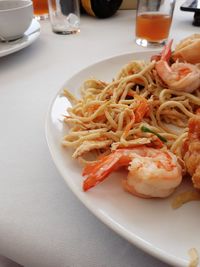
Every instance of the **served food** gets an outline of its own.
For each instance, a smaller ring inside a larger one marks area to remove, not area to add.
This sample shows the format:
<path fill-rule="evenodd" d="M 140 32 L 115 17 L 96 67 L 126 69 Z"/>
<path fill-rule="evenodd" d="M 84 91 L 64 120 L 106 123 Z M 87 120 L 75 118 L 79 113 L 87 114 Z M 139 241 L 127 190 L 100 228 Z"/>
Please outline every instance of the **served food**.
<path fill-rule="evenodd" d="M 138 146 L 138 147 L 126 149 L 118 149 L 108 155 L 103 157 L 93 164 L 92 163 L 88 165 L 84 168 L 83 175 L 88 177 L 84 182 L 83 187 L 85 191 L 94 186 L 100 182 L 104 179 L 113 171 L 123 166 L 128 167 L 129 172 L 127 178 L 123 178 L 123 186 L 128 192 L 132 193 L 137 196 L 145 198 L 154 197 L 166 197 L 170 195 L 173 191 L 180 183 L 182 179 L 182 173 L 181 168 L 179 164 L 175 155 L 169 151 L 160 151 L 157 149 L 145 146 Z"/>
<path fill-rule="evenodd" d="M 196 188 L 200 189 L 200 114 L 196 116 L 195 116 L 189 120 L 189 127 L 188 136 L 185 142 L 184 146 L 185 154 L 183 152 L 184 157 L 184 161 L 188 172 L 191 175 L 193 183 Z"/>
<path fill-rule="evenodd" d="M 124 66 L 114 80 L 109 83 L 100 80 L 92 79 L 85 81 L 81 88 L 81 99 L 77 99 L 65 88 L 64 95 L 72 102 L 72 107 L 68 109 L 64 121 L 70 128 L 69 132 L 64 136 L 62 143 L 64 147 L 74 147 L 74 152 L 72 157 L 84 163 L 83 174 L 86 178 L 83 184 L 83 190 L 86 191 L 104 180 L 111 173 L 120 168 L 125 168 L 128 172 L 122 180 L 123 187 L 129 192 L 137 196 L 146 198 L 153 197 L 159 197 L 163 198 L 169 196 L 180 184 L 184 175 L 189 174 L 192 178 L 193 183 L 196 188 L 200 189 L 200 84 L 200 62 L 190 63 L 189 56 L 186 61 L 182 58 L 174 61 L 174 54 L 171 50 L 171 41 L 160 54 L 153 56 L 149 62 L 135 60 Z M 199 56 L 200 52 L 197 48 L 196 52 Z M 195 52 L 192 51 L 192 58 Z"/>
<path fill-rule="evenodd" d="M 200 34 L 194 34 L 182 40 L 176 47 L 173 53 L 173 56 L 174 60 L 178 59 L 183 61 L 187 61 L 188 63 L 197 64 L 200 62 L 200 52 L 199 54 L 200 48 Z"/>

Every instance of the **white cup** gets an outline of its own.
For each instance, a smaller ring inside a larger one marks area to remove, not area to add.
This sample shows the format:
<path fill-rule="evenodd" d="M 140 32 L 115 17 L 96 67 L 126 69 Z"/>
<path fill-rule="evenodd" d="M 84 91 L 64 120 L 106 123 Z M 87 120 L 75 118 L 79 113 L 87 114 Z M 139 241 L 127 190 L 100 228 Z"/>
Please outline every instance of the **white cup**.
<path fill-rule="evenodd" d="M 32 21 L 33 17 L 33 8 L 32 1 L 30 0 L 1 0 L 0 3 L 0 40 L 3 41 L 9 41 L 17 39 L 23 36 L 24 32 L 28 29 Z"/>

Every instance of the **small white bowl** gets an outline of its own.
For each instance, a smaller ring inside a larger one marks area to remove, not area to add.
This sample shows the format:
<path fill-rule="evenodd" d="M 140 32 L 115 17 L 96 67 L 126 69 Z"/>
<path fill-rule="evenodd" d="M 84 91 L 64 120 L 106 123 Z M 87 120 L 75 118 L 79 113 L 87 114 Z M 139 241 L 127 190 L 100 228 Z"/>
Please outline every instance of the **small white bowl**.
<path fill-rule="evenodd" d="M 29 27 L 32 21 L 33 17 L 33 5 L 31 0 L 0 0 L 0 40 L 3 39 L 7 41 L 13 40 L 22 37 L 24 33 Z"/>

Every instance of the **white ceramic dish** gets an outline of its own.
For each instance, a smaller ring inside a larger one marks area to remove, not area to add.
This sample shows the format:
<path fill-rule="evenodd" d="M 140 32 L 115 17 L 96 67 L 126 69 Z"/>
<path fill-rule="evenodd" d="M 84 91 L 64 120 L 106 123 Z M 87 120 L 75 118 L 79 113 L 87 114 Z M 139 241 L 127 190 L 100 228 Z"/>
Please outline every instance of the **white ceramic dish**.
<path fill-rule="evenodd" d="M 24 33 L 29 27 L 31 23 L 33 16 L 33 6 L 32 1 L 28 0 L 1 0 L 0 3 L 0 38 L 6 40 L 13 40 L 21 37 Z"/>
<path fill-rule="evenodd" d="M 173 197 L 162 200 L 157 199 L 151 200 L 140 199 L 129 194 L 123 191 L 120 182 L 120 173 L 116 173 L 110 177 L 104 182 L 84 194 L 82 190 L 82 183 L 81 168 L 77 162 L 71 158 L 71 153 L 61 146 L 61 142 L 62 138 L 67 131 L 66 126 L 62 124 L 63 115 L 66 109 L 70 104 L 61 94 L 63 87 L 58 93 L 52 103 L 48 112 L 46 124 L 46 135 L 49 148 L 55 164 L 68 185 L 76 195 L 95 215 L 116 232 L 145 251 L 158 258 L 174 266 L 188 266 L 189 259 L 188 250 L 193 247 L 200 251 L 199 226 L 200 217 L 199 206 L 199 202 L 191 202 L 176 210 L 172 209 L 171 204 Z M 138 53 L 126 54 L 107 59 L 86 68 L 74 76 L 66 82 L 65 86 L 78 96 L 79 94 L 79 88 L 83 81 L 91 77 L 95 77 L 110 82 L 122 66 L 134 58 L 141 59 L 148 59 L 152 53 Z M 182 185 L 178 190 L 183 190 L 188 185 Z"/>
<path fill-rule="evenodd" d="M 0 57 L 2 57 L 11 54 L 20 50 L 30 45 L 31 44 L 39 37 L 40 33 L 40 26 L 39 22 L 35 19 L 33 19 L 31 25 L 20 39 L 14 41 L 10 41 L 5 43 L 4 42 L 0 42 Z"/>

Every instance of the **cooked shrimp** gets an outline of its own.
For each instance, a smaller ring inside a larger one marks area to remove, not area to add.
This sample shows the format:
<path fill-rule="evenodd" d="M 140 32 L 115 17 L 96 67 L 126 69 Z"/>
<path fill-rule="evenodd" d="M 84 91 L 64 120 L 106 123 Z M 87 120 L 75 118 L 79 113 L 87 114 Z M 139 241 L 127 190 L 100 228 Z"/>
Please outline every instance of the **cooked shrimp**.
<path fill-rule="evenodd" d="M 178 60 L 182 61 L 185 61 L 189 63 L 195 64 L 200 63 L 200 34 L 193 34 L 188 37 L 184 39 L 176 46 L 172 56 L 174 60 L 180 59 Z"/>
<path fill-rule="evenodd" d="M 181 182 L 182 178 L 182 173 L 181 168 L 177 160 L 176 156 L 169 151 L 161 151 L 157 149 L 144 146 L 142 146 L 129 149 L 119 149 L 106 156 L 102 157 L 98 162 L 87 164 L 83 171 L 83 176 L 87 176 L 87 178 L 83 184 L 83 190 L 86 191 L 104 180 L 109 174 L 123 166 L 128 168 L 129 173 L 127 177 L 123 179 L 123 184 L 124 189 L 133 194 L 140 197 L 147 198 L 158 197 L 163 198 L 169 196 Z"/>
<path fill-rule="evenodd" d="M 200 69 L 195 65 L 187 63 L 176 62 L 170 66 L 169 65 L 167 61 L 169 59 L 171 52 L 171 50 L 172 40 L 164 49 L 161 54 L 161 59 L 157 61 L 155 67 L 158 74 L 161 79 L 170 89 L 180 91 L 188 92 L 190 93 L 200 87 Z"/>
<path fill-rule="evenodd" d="M 185 154 L 184 159 L 187 171 L 192 176 L 192 180 L 195 188 L 196 188 L 200 189 L 200 114 L 199 114 L 189 120 L 189 127 L 188 138 L 186 141 L 187 151 Z"/>

